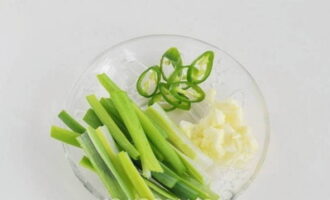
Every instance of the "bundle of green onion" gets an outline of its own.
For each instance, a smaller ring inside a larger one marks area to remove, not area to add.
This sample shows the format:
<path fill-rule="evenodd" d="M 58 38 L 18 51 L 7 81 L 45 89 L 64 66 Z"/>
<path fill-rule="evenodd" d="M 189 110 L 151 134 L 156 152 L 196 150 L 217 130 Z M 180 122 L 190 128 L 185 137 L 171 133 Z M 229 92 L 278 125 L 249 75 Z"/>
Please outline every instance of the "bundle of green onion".
<path fill-rule="evenodd" d="M 90 106 L 83 118 L 86 126 L 81 124 L 65 111 L 60 112 L 59 117 L 69 129 L 62 128 L 55 126 L 51 126 L 51 136 L 56 139 L 82 149 L 85 155 L 80 161 L 80 165 L 96 173 L 113 199 L 127 200 L 146 199 L 186 199 L 193 200 L 198 198 L 216 200 L 220 197 L 210 190 L 201 172 L 190 162 L 197 156 L 191 144 L 186 144 L 174 123 L 166 116 L 166 112 L 157 104 L 149 106 L 145 111 L 138 107 L 129 97 L 126 92 L 122 90 L 104 73 L 97 76 L 100 82 L 109 93 L 110 97 L 98 99 L 94 94 L 86 97 Z"/>
<path fill-rule="evenodd" d="M 191 106 L 191 103 L 202 101 L 205 97 L 205 93 L 198 85 L 207 79 L 211 72 L 214 58 L 214 53 L 211 51 L 207 51 L 194 60 L 190 65 L 183 65 L 180 53 L 177 48 L 172 47 L 165 52 L 162 57 L 159 66 L 152 66 L 145 70 L 140 76 L 137 81 L 137 90 L 139 94 L 150 99 L 148 105 L 152 105 L 155 103 L 159 103 L 165 111 L 170 111 L 179 108 L 177 109 L 189 110 Z"/>

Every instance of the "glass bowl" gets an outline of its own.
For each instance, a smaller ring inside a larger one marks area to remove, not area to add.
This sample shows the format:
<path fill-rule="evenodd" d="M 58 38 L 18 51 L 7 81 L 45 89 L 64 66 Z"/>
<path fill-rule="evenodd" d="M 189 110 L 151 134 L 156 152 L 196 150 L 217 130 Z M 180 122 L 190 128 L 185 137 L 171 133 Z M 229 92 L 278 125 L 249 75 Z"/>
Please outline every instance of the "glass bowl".
<path fill-rule="evenodd" d="M 209 78 L 203 83 L 202 87 L 207 88 L 211 87 L 216 89 L 218 99 L 232 98 L 238 101 L 243 108 L 244 113 L 244 117 L 259 145 L 259 150 L 254 159 L 245 168 L 238 168 L 229 166 L 225 167 L 220 166 L 216 169 L 218 176 L 212 178 L 215 191 L 221 195 L 223 200 L 230 200 L 234 199 L 252 183 L 260 169 L 265 158 L 269 140 L 269 124 L 267 111 L 264 99 L 255 81 L 243 66 L 227 53 L 215 46 L 193 38 L 183 36 L 171 35 L 150 35 L 132 39 L 118 44 L 112 47 L 97 57 L 79 79 L 71 91 L 69 97 L 66 102 L 66 109 L 74 115 L 77 119 L 81 119 L 88 106 L 84 96 L 91 94 L 95 94 L 98 96 L 109 96 L 96 79 L 96 74 L 106 72 L 121 88 L 126 90 L 133 99 L 140 104 L 143 104 L 145 100 L 138 95 L 135 88 L 135 83 L 138 76 L 146 67 L 158 64 L 161 56 L 168 48 L 174 46 L 178 48 L 182 54 L 184 63 L 189 63 L 200 54 L 207 50 L 211 50 L 215 52 L 214 68 Z M 83 155 L 82 150 L 64 144 L 65 155 L 69 162 L 72 168 L 74 173 L 87 189 L 98 199 L 109 199 L 106 191 L 96 175 L 89 171 L 80 167 L 78 163 Z"/>

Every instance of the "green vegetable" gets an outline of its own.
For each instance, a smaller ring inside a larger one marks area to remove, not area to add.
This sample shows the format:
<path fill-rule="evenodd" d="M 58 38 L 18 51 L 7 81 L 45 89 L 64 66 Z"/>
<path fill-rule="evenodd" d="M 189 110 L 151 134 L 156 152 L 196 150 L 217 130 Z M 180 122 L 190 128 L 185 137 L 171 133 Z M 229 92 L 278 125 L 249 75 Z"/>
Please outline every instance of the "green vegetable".
<path fill-rule="evenodd" d="M 180 176 L 166 166 L 167 165 L 162 164 L 163 170 L 164 168 L 164 173 L 175 178 L 180 182 L 190 188 L 190 189 L 196 191 L 193 193 L 197 193 L 199 197 L 203 198 L 204 199 L 208 199 L 215 200 L 219 198 L 219 197 L 208 189 L 207 186 L 204 185 L 200 183 L 196 184 L 196 182 L 195 181 L 191 181 L 189 178 Z M 205 190 L 207 191 L 204 191 Z"/>
<path fill-rule="evenodd" d="M 173 149 L 168 142 L 163 136 L 159 130 L 149 118 L 145 113 L 143 113 L 139 107 L 133 104 L 132 103 L 135 112 L 137 115 L 146 134 L 151 141 L 157 148 L 164 157 L 165 160 L 180 174 L 184 173 L 187 170 L 177 154 Z"/>
<path fill-rule="evenodd" d="M 83 167 L 92 171 L 92 172 L 96 172 L 91 162 L 88 157 L 84 156 L 80 161 L 79 164 Z"/>
<path fill-rule="evenodd" d="M 176 107 L 168 103 L 163 97 L 161 93 L 158 93 L 156 94 L 152 97 L 148 103 L 149 106 L 153 105 L 155 103 L 159 104 L 164 110 L 168 112 L 169 111 L 171 111 L 175 109 Z"/>
<path fill-rule="evenodd" d="M 200 102 L 205 98 L 205 93 L 197 84 L 205 81 L 210 74 L 212 69 L 214 57 L 213 51 L 207 51 L 194 60 L 191 65 L 183 66 L 181 56 L 177 48 L 173 47 L 165 52 L 161 57 L 160 66 L 153 66 L 144 71 L 140 76 L 137 81 L 136 87 L 139 94 L 150 99 L 148 103 L 149 106 L 158 102 L 165 111 L 171 111 L 175 109 L 189 110 L 191 107 L 191 103 Z M 116 87 L 112 81 L 108 81 L 104 76 L 100 82 L 110 91 L 110 87 Z M 162 77 L 165 82 L 162 82 Z"/>
<path fill-rule="evenodd" d="M 167 200 L 178 200 L 178 198 L 173 194 L 168 191 L 164 188 L 155 183 L 152 183 L 154 182 L 147 180 L 149 179 L 145 179 L 145 181 L 149 187 L 150 188 L 162 197 L 166 199 Z"/>
<path fill-rule="evenodd" d="M 137 159 L 139 155 L 139 153 L 136 149 L 128 140 L 113 120 L 109 115 L 105 109 L 98 100 L 95 95 L 91 95 L 86 97 L 88 102 L 93 109 L 100 120 L 108 129 L 118 144 L 125 150 L 126 150 L 133 159 Z"/>
<path fill-rule="evenodd" d="M 180 53 L 177 48 L 173 47 L 169 49 L 163 54 L 163 55 L 160 62 L 160 67 L 163 79 L 167 81 L 170 75 L 174 70 L 177 66 L 178 67 L 182 65 L 182 60 L 180 54 Z"/>
<path fill-rule="evenodd" d="M 110 98 L 103 98 L 103 96 L 100 100 L 100 102 L 104 107 L 110 115 L 121 120 L 121 119 L 120 115 L 113 102 Z"/>
<path fill-rule="evenodd" d="M 142 177 L 140 175 L 138 171 L 129 157 L 126 152 L 120 152 L 118 155 L 119 160 L 124 169 L 126 174 L 129 178 L 131 182 L 134 186 L 140 197 L 141 198 L 145 198 L 150 200 L 154 200 L 155 199 L 153 194 Z"/>
<path fill-rule="evenodd" d="M 188 82 L 176 82 L 171 85 L 171 94 L 179 100 L 181 101 L 188 102 L 198 102 L 202 101 L 205 97 L 205 93 L 204 92 L 198 85 Z"/>
<path fill-rule="evenodd" d="M 179 180 L 165 173 L 157 173 L 153 172 L 152 175 L 153 178 L 157 180 L 157 181 L 163 185 L 168 188 L 173 188 L 178 181 Z"/>
<path fill-rule="evenodd" d="M 115 155 L 119 153 L 119 149 L 118 146 L 112 136 L 109 132 L 107 128 L 104 126 L 98 128 L 104 133 L 108 133 L 104 135 L 103 134 L 99 135 L 100 139 L 103 139 L 100 141 L 106 140 L 104 141 L 108 141 L 108 145 L 109 144 L 111 149 L 114 153 Z"/>
<path fill-rule="evenodd" d="M 159 84 L 160 92 L 161 93 L 163 98 L 170 104 L 176 108 L 179 108 L 185 110 L 189 110 L 191 106 L 191 103 L 187 101 L 182 101 L 174 96 L 169 89 L 169 86 L 163 83 L 161 83 Z"/>
<path fill-rule="evenodd" d="M 164 130 L 165 130 L 168 135 L 168 138 L 175 146 L 189 157 L 191 158 L 195 158 L 196 156 L 195 152 L 194 151 L 187 142 L 188 139 L 184 142 L 182 138 L 184 137 L 177 126 L 170 120 L 166 113 L 158 104 L 154 104 L 146 109 L 146 114 L 151 118 Z"/>
<path fill-rule="evenodd" d="M 131 141 L 131 138 L 125 125 L 120 116 L 111 99 L 109 98 L 101 98 L 100 102 L 102 105 L 106 110 L 111 117 L 121 130 L 130 141 Z"/>
<path fill-rule="evenodd" d="M 156 93 L 159 82 L 160 82 L 161 76 L 160 68 L 157 66 L 152 66 L 143 72 L 138 79 L 136 87 L 139 94 L 145 97 L 150 97 L 154 95 Z"/>
<path fill-rule="evenodd" d="M 191 82 L 196 83 L 200 83 L 206 80 L 210 74 L 212 69 L 214 57 L 214 52 L 212 51 L 206 51 L 195 60 L 193 62 L 191 65 L 191 66 L 188 71 L 188 81 Z"/>
<path fill-rule="evenodd" d="M 52 126 L 51 129 L 51 137 L 53 137 L 53 138 L 68 144 L 78 147 L 80 147 L 80 145 L 76 139 L 80 134 L 72 131 L 55 126 Z"/>
<path fill-rule="evenodd" d="M 174 194 L 178 195 L 178 197 L 182 200 L 194 200 L 198 198 L 199 196 L 198 192 L 197 192 L 188 186 L 181 182 L 178 182 L 171 190 Z"/>
<path fill-rule="evenodd" d="M 58 115 L 59 118 L 73 131 L 79 133 L 83 133 L 87 130 L 78 122 L 68 113 L 64 110 L 62 110 Z"/>
<path fill-rule="evenodd" d="M 180 176 L 173 171 L 169 168 L 166 165 L 162 164 L 163 170 L 164 168 L 164 173 L 165 173 L 177 179 L 182 183 L 189 187 L 193 190 L 198 193 L 198 196 L 204 199 L 216 200 L 219 199 L 219 196 L 213 192 L 211 190 L 207 185 L 204 185 L 198 182 L 197 183 L 195 179 L 191 180 L 190 176 Z"/>
<path fill-rule="evenodd" d="M 112 173 L 118 182 L 120 186 L 124 192 L 127 198 L 131 200 L 134 200 L 135 196 L 133 187 L 127 178 L 121 173 L 119 173 L 119 169 L 118 165 L 114 164 L 116 163 L 115 154 L 105 137 L 103 133 L 100 129 L 94 130 L 93 128 L 89 127 L 87 132 L 89 137 L 94 145 L 97 151 L 105 163 L 108 168 Z"/>
<path fill-rule="evenodd" d="M 128 130 L 134 142 L 134 143 L 140 154 L 141 161 L 144 174 L 146 174 L 149 170 L 156 172 L 162 172 L 162 169 L 157 160 L 150 146 L 144 131 L 138 117 L 134 111 L 134 107 L 126 93 L 122 91 L 112 91 L 111 94 L 113 102 L 116 107 Z"/>
<path fill-rule="evenodd" d="M 175 149 L 177 153 L 180 157 L 182 161 L 187 169 L 189 175 L 195 178 L 199 183 L 204 184 L 205 182 L 204 177 L 198 169 L 191 164 L 192 160 L 191 162 L 190 158 L 185 155 L 176 148 L 173 145 L 173 149 Z"/>
<path fill-rule="evenodd" d="M 103 126 L 102 122 L 100 120 L 97 116 L 93 109 L 88 109 L 86 113 L 83 118 L 84 121 L 89 125 L 95 129 L 101 126 Z"/>
<path fill-rule="evenodd" d="M 167 115 L 165 111 L 158 103 L 162 103 L 165 109 L 190 109 L 191 103 L 203 100 L 205 95 L 202 89 L 197 85 L 207 72 L 203 69 L 213 60 L 213 55 L 204 54 L 194 61 L 192 66 L 182 66 L 180 54 L 177 49 L 171 48 L 162 56 L 162 72 L 156 67 L 148 69 L 140 78 L 137 87 L 151 98 L 149 107 L 144 111 L 104 73 L 97 76 L 100 82 L 109 93 L 112 98 L 105 98 L 97 99 L 95 95 L 85 97 L 91 107 L 84 115 L 83 120 L 89 125 L 86 129 L 81 125 L 66 112 L 62 111 L 58 116 L 72 131 L 55 126 L 51 126 L 51 137 L 71 145 L 82 148 L 85 154 L 78 164 L 96 173 L 100 178 L 112 199 L 126 199 L 130 200 L 141 199 L 153 199 L 157 198 L 174 200 L 183 199 L 191 200 L 200 199 L 218 200 L 219 196 L 213 192 L 205 182 L 205 175 L 193 164 L 198 162 L 202 166 L 207 167 L 212 162 L 200 152 Z M 191 72 L 196 81 L 186 75 L 193 66 L 200 72 Z M 159 82 L 163 75 L 168 79 L 166 83 Z M 143 85 L 149 81 L 153 81 L 153 85 Z M 171 75 L 166 73 L 172 70 Z"/>
<path fill-rule="evenodd" d="M 108 168 L 98 153 L 86 132 L 85 134 L 83 134 L 79 137 L 77 139 L 88 157 L 89 157 L 92 164 L 99 177 L 105 186 L 107 190 L 112 198 L 125 199 L 125 195 L 113 175 Z"/>
<path fill-rule="evenodd" d="M 150 176 L 150 171 L 161 172 L 163 171 L 149 144 L 142 127 L 134 111 L 130 100 L 126 93 L 121 90 L 105 73 L 98 75 L 99 80 L 112 97 L 113 104 L 114 104 L 119 114 L 130 134 L 132 139 L 138 150 L 140 154 L 140 157 L 143 169 L 144 176 Z"/>
<path fill-rule="evenodd" d="M 108 92 L 109 93 L 111 93 L 111 91 L 121 90 L 105 73 L 101 73 L 103 74 L 98 74 L 97 77 L 99 81 L 102 85 Z"/>
<path fill-rule="evenodd" d="M 164 157 L 161 153 L 155 146 L 155 144 L 154 146 L 151 142 L 150 145 L 156 157 L 159 161 L 163 161 L 164 159 Z"/>
<path fill-rule="evenodd" d="M 169 84 L 178 82 L 187 81 L 187 75 L 188 69 L 192 66 L 179 66 L 177 67 L 176 67 L 174 71 L 170 76 L 167 82 L 168 84 L 169 82 Z"/>

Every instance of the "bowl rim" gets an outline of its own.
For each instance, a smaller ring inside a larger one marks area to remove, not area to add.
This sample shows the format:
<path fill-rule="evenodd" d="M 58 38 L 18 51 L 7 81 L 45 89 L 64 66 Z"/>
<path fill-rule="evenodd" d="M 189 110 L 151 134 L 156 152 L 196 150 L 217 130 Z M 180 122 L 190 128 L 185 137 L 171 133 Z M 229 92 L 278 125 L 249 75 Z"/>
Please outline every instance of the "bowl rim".
<path fill-rule="evenodd" d="M 69 92 L 66 96 L 65 104 L 65 108 L 68 108 L 69 100 L 74 96 L 75 90 L 83 76 L 93 67 L 93 65 L 110 51 L 114 49 L 127 43 L 150 38 L 158 38 L 167 37 L 187 39 L 199 42 L 209 46 L 220 51 L 231 59 L 238 64 L 241 69 L 245 72 L 251 81 L 254 86 L 256 90 L 262 105 L 265 123 L 266 127 L 265 134 L 263 149 L 259 159 L 253 172 L 245 183 L 238 189 L 237 193 L 232 195 L 231 200 L 235 200 L 239 196 L 253 183 L 257 176 L 260 172 L 262 167 L 265 162 L 269 147 L 271 133 L 270 129 L 270 125 L 269 114 L 264 96 L 256 81 L 250 73 L 241 63 L 228 53 L 217 46 L 202 40 L 190 36 L 175 34 L 150 34 L 146 35 L 139 36 L 126 40 L 124 40 L 109 47 L 104 50 L 92 60 L 89 63 L 74 82 Z M 75 175 L 81 182 L 88 191 L 97 198 L 102 199 L 94 187 L 89 184 L 89 182 L 84 179 L 80 171 L 78 170 L 77 165 L 70 157 L 69 148 L 67 144 L 63 144 L 63 148 L 66 159 L 69 161 L 71 168 Z"/>

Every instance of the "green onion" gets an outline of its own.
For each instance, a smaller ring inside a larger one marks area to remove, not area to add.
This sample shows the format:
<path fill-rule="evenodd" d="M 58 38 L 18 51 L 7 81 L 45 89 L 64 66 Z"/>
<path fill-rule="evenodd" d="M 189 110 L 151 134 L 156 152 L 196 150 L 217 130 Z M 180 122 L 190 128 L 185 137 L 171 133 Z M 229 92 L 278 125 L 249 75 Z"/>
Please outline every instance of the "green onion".
<path fill-rule="evenodd" d="M 179 182 L 170 190 L 175 194 L 179 196 L 181 200 L 194 200 L 198 198 L 199 196 L 198 192 L 192 189 L 188 186 L 181 182 Z"/>
<path fill-rule="evenodd" d="M 162 172 L 162 169 L 150 146 L 140 123 L 132 107 L 131 102 L 127 94 L 120 89 L 107 75 L 103 73 L 97 76 L 100 82 L 109 93 L 112 97 L 113 102 L 122 119 L 128 130 L 140 154 L 140 157 L 143 169 L 144 176 L 150 176 L 150 171 Z"/>
<path fill-rule="evenodd" d="M 132 103 L 135 112 L 137 115 L 146 134 L 151 141 L 157 148 L 164 157 L 165 160 L 180 174 L 184 173 L 187 170 L 177 154 L 163 136 L 159 130 L 149 118 L 145 113 L 143 113 L 139 107 L 133 104 Z"/>
<path fill-rule="evenodd" d="M 79 164 L 83 167 L 92 171 L 92 172 L 96 172 L 91 162 L 88 157 L 84 156 L 83 157 L 80 161 Z"/>
<path fill-rule="evenodd" d="M 152 177 L 157 180 L 157 181 L 163 185 L 168 188 L 173 188 L 178 181 L 178 179 L 176 179 L 176 178 L 169 175 L 165 173 L 160 173 L 152 172 Z"/>
<path fill-rule="evenodd" d="M 186 168 L 187 168 L 188 174 L 195 178 L 199 183 L 204 184 L 205 182 L 204 177 L 198 169 L 191 164 L 191 159 L 178 150 L 173 146 L 173 149 L 175 149 L 177 153 L 180 157 Z"/>
<path fill-rule="evenodd" d="M 125 124 L 140 154 L 143 170 L 145 174 L 148 170 L 158 172 L 162 172 L 162 169 L 157 160 L 150 146 L 147 138 L 138 117 L 134 111 L 134 107 L 126 93 L 122 91 L 115 91 L 111 92 L 112 100 Z"/>
<path fill-rule="evenodd" d="M 89 137 L 94 145 L 97 151 L 103 160 L 118 182 L 128 199 L 133 200 L 135 199 L 133 187 L 129 181 L 125 176 L 121 176 L 123 174 L 118 172 L 119 167 L 116 167 L 115 164 L 116 161 L 114 152 L 106 139 L 103 133 L 100 129 L 94 130 L 93 128 L 89 127 L 87 132 Z"/>
<path fill-rule="evenodd" d="M 100 100 L 100 102 L 105 109 L 106 109 L 109 114 L 111 114 L 111 116 L 115 117 L 121 120 L 120 114 L 118 112 L 114 104 L 113 105 L 113 101 L 109 98 L 103 98 L 103 96 Z"/>
<path fill-rule="evenodd" d="M 159 161 L 163 161 L 164 159 L 164 157 L 161 153 L 157 148 L 156 146 L 155 148 L 155 144 L 154 146 L 151 142 L 150 145 L 156 157 Z"/>
<path fill-rule="evenodd" d="M 191 66 L 188 71 L 188 81 L 191 82 L 196 83 L 200 83 L 206 80 L 210 74 L 212 69 L 214 57 L 214 52 L 212 51 L 206 51 L 195 60 L 193 62 L 191 65 Z"/>
<path fill-rule="evenodd" d="M 150 200 L 154 200 L 155 199 L 152 192 L 151 191 L 144 180 L 140 175 L 138 171 L 129 157 L 126 152 L 120 152 L 118 155 L 119 160 L 131 182 L 134 185 L 135 189 L 138 193 L 141 198 L 145 198 Z"/>
<path fill-rule="evenodd" d="M 173 194 L 168 191 L 164 188 L 155 183 L 154 183 L 151 181 L 147 179 L 145 179 L 145 181 L 149 187 L 150 188 L 162 197 L 166 199 L 167 200 L 178 200 L 178 198 Z"/>
<path fill-rule="evenodd" d="M 103 126 L 102 122 L 100 120 L 97 116 L 94 110 L 92 109 L 88 109 L 86 113 L 83 118 L 84 121 L 89 125 L 95 129 L 101 126 Z"/>
<path fill-rule="evenodd" d="M 95 132 L 98 137 L 105 148 L 112 162 L 121 178 L 126 185 L 127 188 L 131 188 L 131 191 L 135 197 L 137 195 L 135 189 L 134 191 L 133 186 L 130 181 L 119 161 L 118 159 L 118 155 L 119 151 L 116 144 L 111 135 L 112 134 L 103 134 L 109 131 L 104 127 L 101 127 Z"/>
<path fill-rule="evenodd" d="M 112 198 L 125 199 L 125 195 L 120 187 L 118 183 L 115 179 L 113 175 L 108 168 L 98 153 L 86 132 L 85 134 L 83 134 L 79 137 L 77 139 L 88 157 L 89 157 L 92 164 L 99 177 L 105 186 L 107 190 Z"/>
<path fill-rule="evenodd" d="M 80 134 L 72 131 L 55 126 L 52 126 L 51 129 L 51 137 L 65 143 L 78 147 L 80 147 L 80 145 L 76 139 Z"/>
<path fill-rule="evenodd" d="M 129 134 L 127 129 L 120 116 L 111 99 L 109 98 L 102 98 L 101 97 L 100 102 L 102 105 L 106 110 L 113 120 L 125 135 L 131 142 L 131 139 L 130 134 Z"/>
<path fill-rule="evenodd" d="M 68 113 L 64 110 L 62 110 L 58 115 L 59 118 L 73 131 L 79 133 L 83 133 L 87 130 L 78 122 Z"/>
<path fill-rule="evenodd" d="M 118 146 L 115 141 L 108 129 L 104 126 L 98 128 L 104 133 L 106 133 L 104 136 L 103 134 L 99 135 L 99 136 L 102 142 L 104 139 L 104 141 L 108 141 L 108 145 L 109 144 L 111 149 L 114 154 L 115 155 L 119 153 L 119 149 Z"/>
<path fill-rule="evenodd" d="M 196 184 L 195 178 L 193 181 L 186 177 L 180 176 L 163 164 L 161 164 L 164 170 L 164 173 L 177 179 L 188 187 L 195 191 L 195 193 L 198 193 L 198 196 L 203 198 L 204 199 L 209 199 L 214 200 L 218 199 L 218 196 L 212 192 L 211 191 L 211 190 L 207 188 L 208 187 L 200 183 Z M 204 191 L 205 190 L 207 191 Z"/>
<path fill-rule="evenodd" d="M 181 58 L 180 53 L 177 48 L 173 47 L 169 49 L 168 49 L 163 55 L 160 62 L 160 67 L 163 78 L 167 81 L 170 75 L 174 70 L 177 67 L 182 65 L 182 61 Z"/>
<path fill-rule="evenodd" d="M 167 114 L 159 105 L 155 104 L 153 105 L 148 107 L 145 112 L 149 117 L 149 118 L 153 119 L 155 123 L 157 123 L 159 127 L 163 129 L 168 135 L 168 139 L 173 145 L 187 156 L 192 159 L 197 163 L 198 163 L 205 168 L 209 167 L 213 162 L 208 156 L 201 152 L 201 150 L 196 147 L 184 134 L 180 128 L 171 120 Z"/>
<path fill-rule="evenodd" d="M 149 97 L 153 96 L 156 92 L 161 78 L 161 74 L 160 69 L 158 66 L 152 66 L 143 72 L 138 79 L 136 86 L 137 90 L 139 94 L 145 97 Z"/>
<path fill-rule="evenodd" d="M 101 73 L 103 74 L 98 74 L 97 77 L 99 81 L 106 90 L 110 93 L 111 93 L 111 91 L 121 90 L 105 73 Z"/>
<path fill-rule="evenodd" d="M 128 140 L 113 120 L 109 115 L 105 109 L 100 103 L 94 94 L 89 96 L 87 96 L 87 100 L 91 106 L 102 123 L 107 127 L 109 131 L 120 146 L 121 147 L 128 152 L 130 156 L 134 159 L 138 159 L 139 153 L 136 149 Z"/>
<path fill-rule="evenodd" d="M 168 139 L 179 149 L 184 153 L 191 158 L 195 158 L 196 155 L 194 151 L 187 142 L 191 142 L 187 140 L 186 138 L 185 143 L 182 138 L 184 137 L 183 133 L 181 133 L 179 129 L 171 120 L 164 111 L 158 104 L 154 104 L 146 109 L 146 114 L 152 119 L 164 130 L 165 130 L 168 135 Z"/>

